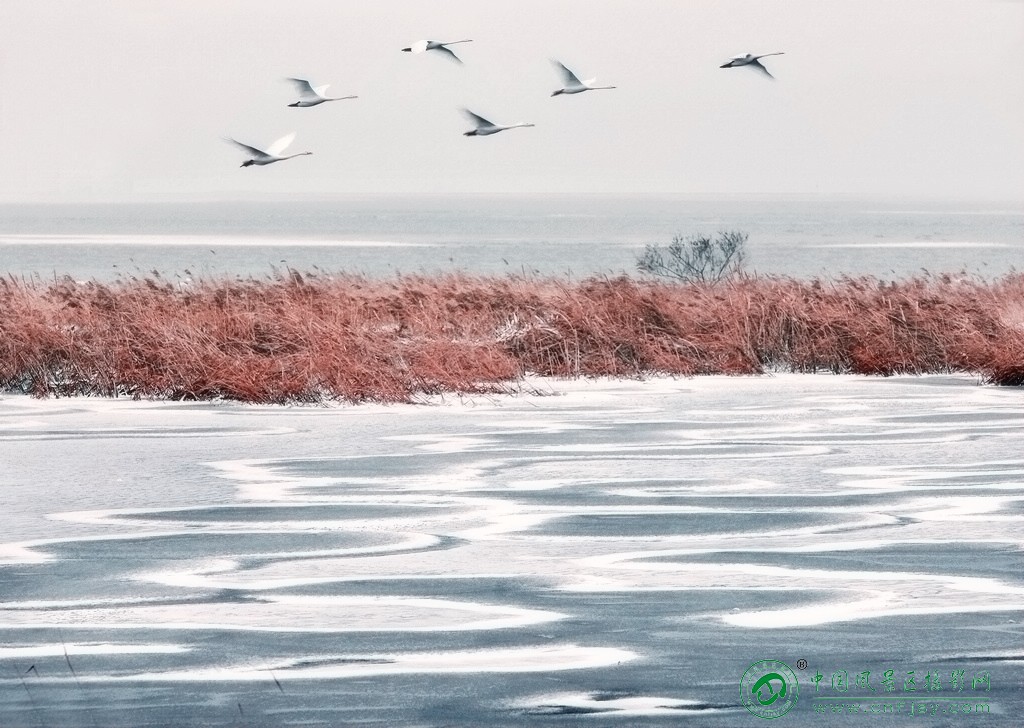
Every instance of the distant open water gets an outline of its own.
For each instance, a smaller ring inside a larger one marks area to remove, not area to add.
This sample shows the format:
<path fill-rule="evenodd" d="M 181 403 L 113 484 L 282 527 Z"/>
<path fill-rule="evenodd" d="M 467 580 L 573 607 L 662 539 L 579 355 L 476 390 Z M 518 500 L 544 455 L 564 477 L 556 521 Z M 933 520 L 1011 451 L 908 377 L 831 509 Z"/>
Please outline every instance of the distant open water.
<path fill-rule="evenodd" d="M 67 274 L 80 280 L 152 275 L 153 270 L 168 278 L 272 275 L 287 269 L 331 273 L 344 271 L 375 276 L 460 270 L 479 274 L 606 275 L 636 272 L 635 259 L 646 244 L 668 244 L 673 236 L 741 229 L 749 234 L 747 270 L 767 274 L 830 278 L 845 274 L 894 278 L 913 274 L 966 272 L 992 278 L 1024 266 L 1024 201 L 1012 204 L 884 202 L 864 200 L 718 200 L 591 197 L 483 198 L 366 198 L 332 202 L 198 203 L 127 205 L 0 205 L 0 274 L 46 279 Z"/>

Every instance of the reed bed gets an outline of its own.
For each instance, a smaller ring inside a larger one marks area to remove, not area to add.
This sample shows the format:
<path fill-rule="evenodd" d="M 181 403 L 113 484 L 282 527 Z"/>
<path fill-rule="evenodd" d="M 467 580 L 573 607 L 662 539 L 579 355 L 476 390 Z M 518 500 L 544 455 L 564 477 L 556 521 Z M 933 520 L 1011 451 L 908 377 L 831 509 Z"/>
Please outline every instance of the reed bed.
<path fill-rule="evenodd" d="M 527 373 L 562 377 L 726 374 L 747 375 L 780 370 L 869 374 L 971 372 L 994 384 L 1024 385 L 1024 275 L 1015 274 L 989 282 L 968 277 L 926 276 L 891 282 L 870 278 L 843 278 L 831 281 L 745 276 L 706 286 L 620 278 L 591 279 L 579 282 L 551 278 L 477 277 L 460 274 L 380 280 L 349 276 L 317 276 L 291 271 L 272 278 L 171 283 L 156 276 L 113 283 L 0 279 L 0 388 L 42 396 L 89 395 L 184 399 L 227 399 L 261 403 L 344 401 L 405 402 L 436 393 L 484 393 L 517 390 Z"/>

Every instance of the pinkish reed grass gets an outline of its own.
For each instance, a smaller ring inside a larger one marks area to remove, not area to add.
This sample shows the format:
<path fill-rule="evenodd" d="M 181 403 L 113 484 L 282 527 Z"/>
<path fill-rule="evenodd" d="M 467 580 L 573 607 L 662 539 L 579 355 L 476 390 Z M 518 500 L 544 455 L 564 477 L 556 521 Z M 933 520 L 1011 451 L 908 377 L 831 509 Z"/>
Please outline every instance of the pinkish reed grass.
<path fill-rule="evenodd" d="M 385 280 L 291 273 L 267 280 L 205 280 L 183 288 L 154 278 L 112 284 L 0 280 L 0 388 L 39 395 L 88 395 L 199 399 L 222 398 L 251 402 L 410 401 L 421 395 L 448 392 L 482 393 L 514 390 L 527 372 L 553 376 L 751 374 L 772 370 L 851 372 L 865 374 L 972 372 L 999 384 L 1024 385 L 1024 275 L 1011 275 L 992 282 L 944 276 L 886 282 L 870 278 L 803 281 L 785 278 L 738 277 L 716 285 L 687 285 L 619 278 L 570 282 L 558 279 L 486 278 L 458 274 Z"/>

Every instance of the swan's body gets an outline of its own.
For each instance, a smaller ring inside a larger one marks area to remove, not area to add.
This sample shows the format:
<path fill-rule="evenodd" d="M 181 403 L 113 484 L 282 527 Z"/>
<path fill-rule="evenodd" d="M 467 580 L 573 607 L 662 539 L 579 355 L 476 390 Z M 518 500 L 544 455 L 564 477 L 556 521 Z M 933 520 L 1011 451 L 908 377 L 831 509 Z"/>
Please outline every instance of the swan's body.
<path fill-rule="evenodd" d="M 286 79 L 294 85 L 299 96 L 299 101 L 288 105 L 290 107 L 310 107 L 318 105 L 328 101 L 344 100 L 349 99 L 356 98 L 356 96 L 333 97 L 331 98 L 324 96 L 325 92 L 329 85 L 325 85 L 313 88 L 307 80 L 295 78 Z"/>
<path fill-rule="evenodd" d="M 552 61 L 563 77 L 563 88 L 554 91 L 551 95 L 551 97 L 564 94 L 576 94 L 591 90 L 597 90 L 612 89 L 616 86 L 595 86 L 596 78 L 582 81 L 570 70 L 563 64 L 556 60 Z"/>
<path fill-rule="evenodd" d="M 774 77 L 758 60 L 764 57 L 785 54 L 782 52 L 771 53 L 755 56 L 749 53 L 732 57 L 728 62 L 720 66 L 720 68 L 727 68 L 743 66 L 749 66 L 758 69 L 769 77 L 774 79 Z"/>
<path fill-rule="evenodd" d="M 309 151 L 289 155 L 281 156 L 282 152 L 289 146 L 296 136 L 294 132 L 279 139 L 267 147 L 266 151 L 247 145 L 230 138 L 226 140 L 253 157 L 242 163 L 241 168 L 253 165 L 262 166 L 304 155 L 312 155 Z"/>
<path fill-rule="evenodd" d="M 444 42 L 429 40 L 421 40 L 401 50 L 405 52 L 420 53 L 435 50 L 439 51 L 458 63 L 462 63 L 461 59 L 450 49 L 446 46 L 459 43 L 472 42 L 471 38 L 457 41 Z"/>
<path fill-rule="evenodd" d="M 483 136 L 495 134 L 505 130 L 522 127 L 532 127 L 536 125 L 522 122 L 510 125 L 498 125 L 466 109 L 462 109 L 463 112 L 477 128 L 463 133 L 466 136 Z"/>

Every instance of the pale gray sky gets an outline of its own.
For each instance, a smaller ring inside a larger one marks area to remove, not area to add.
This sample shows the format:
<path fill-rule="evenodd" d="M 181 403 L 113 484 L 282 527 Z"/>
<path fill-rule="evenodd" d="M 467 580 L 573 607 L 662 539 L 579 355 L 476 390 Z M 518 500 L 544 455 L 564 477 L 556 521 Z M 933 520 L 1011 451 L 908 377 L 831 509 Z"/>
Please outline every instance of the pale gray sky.
<path fill-rule="evenodd" d="M 0 130 L 8 145 L 0 161 L 0 201 L 133 201 L 401 193 L 445 193 L 868 194 L 1020 200 L 1024 194 L 1024 5 L 1010 0 L 517 0 L 510 2 L 395 0 L 352 1 L 182 0 L 4 0 L 0 33 Z M 313 150 L 314 155 L 260 168 L 238 168 L 245 156 L 220 140 L 226 135 L 260 147 L 292 130 L 299 134 L 291 151 Z M 286 108 L 294 97 L 284 77 L 295 75 L 331 85 L 330 93 L 359 95 L 359 99 L 300 109 Z M 548 61 L 552 56 L 615 90 L 550 98 L 560 80 Z M 527 120 L 537 125 L 484 138 L 466 138 L 461 105 L 501 123 Z M 412 55 L 399 50 L 420 38 L 475 40 L 455 47 L 466 63 L 461 67 L 434 54 Z M 730 56 L 746 52 L 787 54 L 765 60 L 778 80 L 773 83 L 751 69 L 719 69 Z"/>

